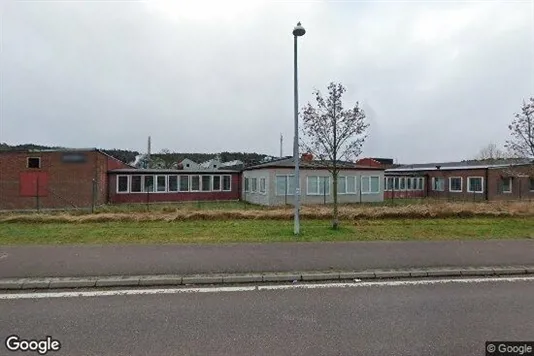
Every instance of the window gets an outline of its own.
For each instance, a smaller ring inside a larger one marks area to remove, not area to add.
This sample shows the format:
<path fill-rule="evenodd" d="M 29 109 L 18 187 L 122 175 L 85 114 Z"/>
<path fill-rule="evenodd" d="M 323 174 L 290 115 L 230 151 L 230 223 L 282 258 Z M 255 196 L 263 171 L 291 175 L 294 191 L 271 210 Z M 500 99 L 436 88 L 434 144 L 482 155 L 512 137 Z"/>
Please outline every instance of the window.
<path fill-rule="evenodd" d="M 152 176 L 143 176 L 143 191 L 146 192 L 153 192 L 154 190 L 154 177 Z"/>
<path fill-rule="evenodd" d="M 118 179 L 117 192 L 121 193 L 125 193 L 128 192 L 128 176 L 118 176 Z"/>
<path fill-rule="evenodd" d="M 347 177 L 343 176 L 339 176 L 338 179 L 337 193 L 340 194 L 346 194 L 347 192 L 346 187 L 346 183 Z"/>
<path fill-rule="evenodd" d="M 245 183 L 244 181 L 245 188 L 245 192 L 249 192 L 250 190 L 250 185 L 249 178 L 245 178 Z"/>
<path fill-rule="evenodd" d="M 231 191 L 231 176 L 229 175 L 224 175 L 223 178 L 223 187 L 222 185 L 223 191 Z"/>
<path fill-rule="evenodd" d="M 180 176 L 179 179 L 179 189 L 181 192 L 185 192 L 189 191 L 189 176 Z"/>
<path fill-rule="evenodd" d="M 435 191 L 444 191 L 444 189 L 445 179 L 441 177 L 432 177 L 432 190 Z"/>
<path fill-rule="evenodd" d="M 356 186 L 356 181 L 357 177 L 355 176 L 350 176 L 348 177 L 347 178 L 347 193 L 350 194 L 355 194 L 356 192 L 357 187 Z"/>
<path fill-rule="evenodd" d="M 167 188 L 166 185 L 166 176 L 157 176 L 156 180 L 157 184 L 157 192 L 165 192 Z"/>
<path fill-rule="evenodd" d="M 307 179 L 307 195 L 330 195 L 330 190 L 329 177 L 317 176 L 308 176 Z"/>
<path fill-rule="evenodd" d="M 27 168 L 41 168 L 41 158 L 39 157 L 29 157 L 27 160 Z"/>
<path fill-rule="evenodd" d="M 189 169 L 190 165 L 189 162 L 188 164 L 187 162 L 186 167 L 188 167 Z"/>
<path fill-rule="evenodd" d="M 481 177 L 468 177 L 468 184 L 467 191 L 473 193 L 482 193 L 483 191 L 483 178 Z"/>
<path fill-rule="evenodd" d="M 390 177 L 386 177 L 385 180 L 385 190 L 392 191 L 394 187 L 394 179 L 396 178 Z"/>
<path fill-rule="evenodd" d="M 215 164 L 214 163 L 213 168 L 217 168 L 217 165 Z"/>
<path fill-rule="evenodd" d="M 362 176 L 361 181 L 361 188 L 362 194 L 365 194 L 378 193 L 380 189 L 379 185 L 380 179 L 380 177 L 376 176 Z"/>
<path fill-rule="evenodd" d="M 295 190 L 294 177 L 293 175 L 279 175 L 277 176 L 276 177 L 276 195 L 279 196 L 290 195 L 294 195 Z"/>
<path fill-rule="evenodd" d="M 407 190 L 412 190 L 412 184 L 413 178 L 406 178 L 407 182 L 406 186 Z"/>
<path fill-rule="evenodd" d="M 202 178 L 202 191 L 211 191 L 211 184 L 212 186 L 211 180 L 212 176 L 208 175 L 203 175 Z"/>
<path fill-rule="evenodd" d="M 315 176 L 310 176 L 308 177 L 307 178 L 307 195 L 318 195 L 319 193 L 319 177 Z"/>
<path fill-rule="evenodd" d="M 260 178 L 260 185 L 259 189 L 260 193 L 265 194 L 266 192 L 266 178 Z"/>
<path fill-rule="evenodd" d="M 215 191 L 220 191 L 221 189 L 221 176 L 216 175 L 218 176 L 213 176 L 213 185 L 212 190 Z"/>
<path fill-rule="evenodd" d="M 449 191 L 452 192 L 462 192 L 463 188 L 462 185 L 463 181 L 462 177 L 450 177 L 449 180 Z"/>
<path fill-rule="evenodd" d="M 400 190 L 405 190 L 405 179 L 406 178 L 402 177 L 400 179 Z"/>
<path fill-rule="evenodd" d="M 139 175 L 133 175 L 135 176 L 131 176 L 131 177 L 130 184 L 131 182 L 130 188 L 130 192 L 142 192 L 142 177 Z"/>
<path fill-rule="evenodd" d="M 400 185 L 399 184 L 399 179 L 400 178 L 396 177 L 394 179 L 394 188 L 392 189 L 397 190 L 399 190 Z"/>
<path fill-rule="evenodd" d="M 530 191 L 534 191 L 534 178 L 530 177 L 532 178 L 529 178 L 529 189 Z"/>
<path fill-rule="evenodd" d="M 178 190 L 178 176 L 174 175 L 172 175 L 168 177 L 168 191 L 171 192 L 177 192 Z"/>
<path fill-rule="evenodd" d="M 424 178 L 418 178 L 417 181 L 417 190 L 424 190 Z"/>
<path fill-rule="evenodd" d="M 196 175 L 195 176 L 191 176 L 191 191 L 199 191 L 200 189 L 200 176 Z"/>
<path fill-rule="evenodd" d="M 257 178 L 251 178 L 251 192 L 255 193 L 256 191 L 257 193 Z"/>
<path fill-rule="evenodd" d="M 505 177 L 501 179 L 502 191 L 502 193 L 511 193 L 512 191 L 512 178 L 510 177 Z"/>

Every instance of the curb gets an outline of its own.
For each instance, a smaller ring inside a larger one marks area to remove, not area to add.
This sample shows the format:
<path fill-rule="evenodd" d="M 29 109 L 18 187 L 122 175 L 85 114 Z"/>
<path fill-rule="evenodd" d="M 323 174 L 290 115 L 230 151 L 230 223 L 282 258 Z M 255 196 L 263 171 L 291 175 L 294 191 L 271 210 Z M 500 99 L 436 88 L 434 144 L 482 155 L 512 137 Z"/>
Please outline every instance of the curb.
<path fill-rule="evenodd" d="M 11 290 L 91 288 L 128 287 L 140 286 L 144 287 L 169 286 L 238 284 L 243 283 L 274 283 L 327 281 L 368 280 L 411 278 L 452 277 L 476 277 L 522 275 L 534 275 L 534 266 L 498 266 L 493 267 L 438 268 L 391 270 L 378 270 L 330 272 L 306 272 L 272 273 L 224 274 L 194 275 L 111 276 L 95 277 L 57 277 L 35 278 L 12 278 L 0 279 L 0 291 Z"/>

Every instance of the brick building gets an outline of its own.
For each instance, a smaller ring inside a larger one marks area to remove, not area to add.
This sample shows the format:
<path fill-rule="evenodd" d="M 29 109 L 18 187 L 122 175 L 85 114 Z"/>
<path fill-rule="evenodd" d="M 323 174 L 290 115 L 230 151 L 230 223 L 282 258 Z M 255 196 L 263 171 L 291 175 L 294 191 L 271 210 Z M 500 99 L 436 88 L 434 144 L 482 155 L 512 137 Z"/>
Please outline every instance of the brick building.
<path fill-rule="evenodd" d="M 415 198 L 428 197 L 432 198 L 470 201 L 489 200 L 530 200 L 534 198 L 534 162 L 526 160 L 502 160 L 489 163 L 488 162 L 472 161 L 407 165 L 385 170 L 385 199 L 402 198 Z"/>
<path fill-rule="evenodd" d="M 189 201 L 197 201 L 240 200 L 240 171 L 219 169 L 171 170 L 158 169 L 154 170 L 146 169 L 115 169 L 108 172 L 109 180 L 108 187 L 110 203 L 143 203 Z"/>
<path fill-rule="evenodd" d="M 87 208 L 106 203 L 108 199 L 108 171 L 120 168 L 128 168 L 128 165 L 116 159 L 97 149 L 62 149 L 58 150 L 15 151 L 0 152 L 0 210 L 50 209 L 57 208 Z"/>

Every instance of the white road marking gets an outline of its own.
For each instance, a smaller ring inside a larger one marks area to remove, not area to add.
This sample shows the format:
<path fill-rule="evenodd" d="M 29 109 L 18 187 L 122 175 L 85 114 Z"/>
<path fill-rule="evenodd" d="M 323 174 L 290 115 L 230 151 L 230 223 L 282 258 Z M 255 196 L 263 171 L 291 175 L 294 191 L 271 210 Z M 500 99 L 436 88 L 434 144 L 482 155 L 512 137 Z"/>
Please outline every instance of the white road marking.
<path fill-rule="evenodd" d="M 8 254 L 6 253 L 0 253 L 0 260 L 6 258 L 7 258 Z"/>
<path fill-rule="evenodd" d="M 120 296 L 143 295 L 170 294 L 193 293 L 209 293 L 242 292 L 261 291 L 303 289 L 347 288 L 409 286 L 447 284 L 460 283 L 464 284 L 471 283 L 512 282 L 534 282 L 534 276 L 527 277 L 507 277 L 475 278 L 441 279 L 413 280 L 377 281 L 342 283 L 304 284 L 278 285 L 250 286 L 216 287 L 182 288 L 150 289 L 103 290 L 72 292 L 46 292 L 24 293 L 0 294 L 0 300 L 33 299 L 60 298 L 85 297 Z"/>

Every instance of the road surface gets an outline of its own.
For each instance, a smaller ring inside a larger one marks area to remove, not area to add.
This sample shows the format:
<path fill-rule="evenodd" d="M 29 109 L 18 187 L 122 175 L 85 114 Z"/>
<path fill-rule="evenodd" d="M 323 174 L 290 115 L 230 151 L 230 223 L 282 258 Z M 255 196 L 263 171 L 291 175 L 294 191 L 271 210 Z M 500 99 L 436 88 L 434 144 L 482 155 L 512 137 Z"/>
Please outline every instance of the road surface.
<path fill-rule="evenodd" d="M 512 265 L 534 265 L 534 240 L 490 240 L 486 241 L 447 241 L 425 242 L 420 241 L 386 242 L 287 243 L 200 245 L 158 245 L 54 246 L 0 246 L 0 278 L 21 277 L 35 277 L 133 275 L 216 273 L 229 273 L 346 270 L 417 268 L 426 267 L 466 267 Z"/>
<path fill-rule="evenodd" d="M 486 340 L 534 340 L 532 297 L 534 293 L 534 278 L 527 281 L 513 281 L 454 283 L 442 283 L 424 282 L 420 285 L 391 285 L 386 282 L 368 286 L 337 288 L 235 291 L 230 292 L 214 289 L 206 293 L 159 294 L 0 300 L 0 336 L 3 342 L 8 335 L 16 334 L 25 339 L 38 339 L 49 335 L 62 342 L 62 350 L 48 355 L 155 355 L 307 355 L 484 355 L 484 345 Z M 0 354 L 9 355 L 4 345 L 0 345 Z"/>

